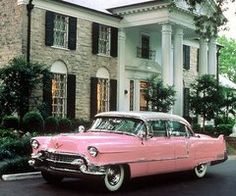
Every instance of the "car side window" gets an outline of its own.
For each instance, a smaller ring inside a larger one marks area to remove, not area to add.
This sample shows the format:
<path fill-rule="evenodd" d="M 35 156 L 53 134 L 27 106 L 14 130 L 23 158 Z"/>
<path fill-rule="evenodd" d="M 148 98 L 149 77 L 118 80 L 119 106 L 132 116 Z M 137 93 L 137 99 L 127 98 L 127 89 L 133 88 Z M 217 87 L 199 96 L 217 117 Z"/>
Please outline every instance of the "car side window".
<path fill-rule="evenodd" d="M 187 132 L 186 131 L 186 126 L 183 124 L 179 122 L 175 121 L 168 121 L 168 125 L 167 125 L 170 136 L 180 137 L 183 136 L 183 137 L 188 136 Z"/>
<path fill-rule="evenodd" d="M 166 124 L 165 121 L 161 120 L 157 120 L 153 121 L 149 121 L 150 128 L 152 132 L 154 137 L 163 137 L 167 136 Z"/>

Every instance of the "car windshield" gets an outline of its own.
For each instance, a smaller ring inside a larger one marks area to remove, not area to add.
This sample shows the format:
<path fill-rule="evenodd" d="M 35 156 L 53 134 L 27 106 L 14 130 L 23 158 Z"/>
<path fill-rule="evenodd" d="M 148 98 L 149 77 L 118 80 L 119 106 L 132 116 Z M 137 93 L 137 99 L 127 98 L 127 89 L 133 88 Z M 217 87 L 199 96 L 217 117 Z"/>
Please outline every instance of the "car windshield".
<path fill-rule="evenodd" d="M 138 119 L 127 118 L 115 117 L 98 117 L 100 118 L 96 118 L 91 128 L 91 131 L 113 132 L 118 133 L 122 133 L 127 134 L 136 135 L 141 131 L 145 131 L 145 126 L 143 121 Z"/>

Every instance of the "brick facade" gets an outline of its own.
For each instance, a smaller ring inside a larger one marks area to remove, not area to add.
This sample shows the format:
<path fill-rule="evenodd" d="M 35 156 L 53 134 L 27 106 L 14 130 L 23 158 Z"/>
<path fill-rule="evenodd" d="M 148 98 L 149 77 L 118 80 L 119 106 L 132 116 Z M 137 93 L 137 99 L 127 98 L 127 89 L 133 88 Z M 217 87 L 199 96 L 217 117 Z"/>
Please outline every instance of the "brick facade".
<path fill-rule="evenodd" d="M 0 38 L 1 36 L 0 43 L 0 66 L 2 66 L 8 63 L 10 59 L 20 55 L 25 54 L 25 45 L 24 45 L 26 37 L 26 28 L 24 28 L 26 17 L 26 7 L 24 6 L 18 6 L 17 4 L 17 0 L 5 1 L 7 0 L 0 0 L 0 6 L 1 10 L 0 15 Z"/>

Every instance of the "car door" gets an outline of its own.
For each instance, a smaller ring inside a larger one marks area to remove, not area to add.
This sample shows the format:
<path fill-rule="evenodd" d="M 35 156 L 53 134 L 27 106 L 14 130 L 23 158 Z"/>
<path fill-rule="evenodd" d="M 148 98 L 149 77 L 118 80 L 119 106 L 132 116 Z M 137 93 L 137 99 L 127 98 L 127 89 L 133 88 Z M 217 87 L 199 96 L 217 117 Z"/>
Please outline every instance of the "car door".
<path fill-rule="evenodd" d="M 175 167 L 174 150 L 174 145 L 173 147 L 172 142 L 170 139 L 167 134 L 166 123 L 166 121 L 162 120 L 153 120 L 148 122 L 149 130 L 149 136 L 151 132 L 151 137 L 147 138 L 147 140 L 145 140 L 144 145 L 147 151 L 146 158 L 148 161 L 148 173 L 149 175 L 174 171 Z"/>
<path fill-rule="evenodd" d="M 192 162 L 190 154 L 191 148 L 191 136 L 187 128 L 183 123 L 176 121 L 168 121 L 167 126 L 171 142 L 174 147 L 174 148 L 175 170 L 178 171 L 184 170 L 191 169 L 192 165 Z"/>

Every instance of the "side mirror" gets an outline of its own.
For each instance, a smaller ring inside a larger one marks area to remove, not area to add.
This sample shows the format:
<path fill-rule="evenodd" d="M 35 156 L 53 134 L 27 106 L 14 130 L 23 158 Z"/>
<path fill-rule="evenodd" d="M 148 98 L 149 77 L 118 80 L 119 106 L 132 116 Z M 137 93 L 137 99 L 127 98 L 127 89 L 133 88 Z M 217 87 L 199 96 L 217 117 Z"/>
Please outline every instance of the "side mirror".
<path fill-rule="evenodd" d="M 79 133 L 83 133 L 85 131 L 85 127 L 82 125 L 81 124 L 78 128 L 78 131 Z"/>

